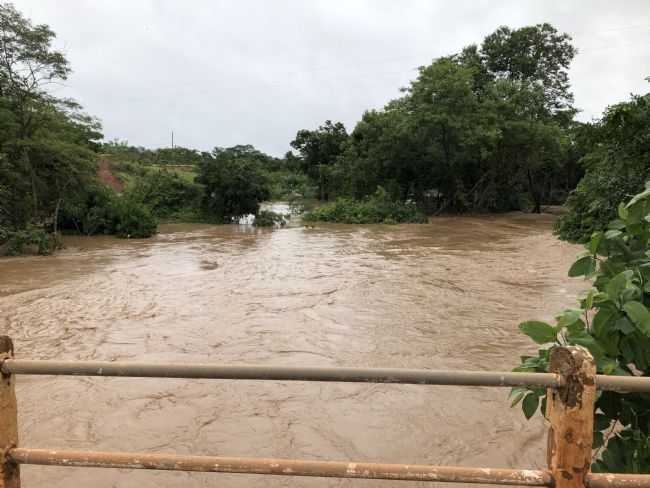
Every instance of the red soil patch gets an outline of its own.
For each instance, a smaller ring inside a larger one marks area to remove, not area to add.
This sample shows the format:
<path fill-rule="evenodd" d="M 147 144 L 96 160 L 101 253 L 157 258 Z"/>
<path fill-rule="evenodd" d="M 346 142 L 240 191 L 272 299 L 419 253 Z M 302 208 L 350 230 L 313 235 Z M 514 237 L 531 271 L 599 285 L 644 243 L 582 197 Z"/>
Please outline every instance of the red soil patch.
<path fill-rule="evenodd" d="M 102 158 L 99 160 L 97 172 L 97 176 L 100 181 L 110 187 L 117 192 L 120 193 L 124 190 L 124 185 L 121 180 L 111 172 L 110 163 L 108 160 Z"/>

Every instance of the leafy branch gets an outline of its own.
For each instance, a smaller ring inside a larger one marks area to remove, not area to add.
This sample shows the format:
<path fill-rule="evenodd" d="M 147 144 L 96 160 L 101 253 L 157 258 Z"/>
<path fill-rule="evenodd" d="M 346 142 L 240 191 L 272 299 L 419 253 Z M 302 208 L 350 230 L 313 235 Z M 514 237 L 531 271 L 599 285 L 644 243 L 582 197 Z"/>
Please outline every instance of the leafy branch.
<path fill-rule="evenodd" d="M 515 371 L 547 372 L 550 347 L 554 345 L 578 345 L 587 348 L 595 358 L 599 375 L 650 376 L 650 181 L 644 191 L 618 206 L 618 218 L 610 222 L 606 230 L 595 232 L 567 273 L 572 277 L 584 277 L 592 282 L 592 286 L 579 301 L 579 308 L 565 310 L 556 316 L 554 325 L 542 321 L 532 320 L 521 323 L 519 329 L 541 347 L 536 356 L 524 356 Z M 637 393 L 627 394 L 607 391 L 599 393 L 595 406 L 593 471 L 642 473 L 650 472 L 650 395 Z M 537 388 L 516 388 L 512 390 L 513 406 L 520 402 L 526 418 L 530 418 L 540 409 L 543 414 L 547 391 Z"/>

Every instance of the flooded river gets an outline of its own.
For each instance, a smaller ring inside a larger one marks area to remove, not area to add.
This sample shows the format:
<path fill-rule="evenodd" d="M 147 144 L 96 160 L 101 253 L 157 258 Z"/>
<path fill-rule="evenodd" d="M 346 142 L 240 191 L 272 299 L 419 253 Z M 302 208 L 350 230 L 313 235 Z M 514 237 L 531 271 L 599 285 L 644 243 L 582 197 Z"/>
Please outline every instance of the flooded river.
<path fill-rule="evenodd" d="M 24 358 L 164 361 L 451 369 L 510 369 L 532 344 L 517 333 L 517 323 L 526 318 L 547 318 L 572 303 L 585 283 L 565 277 L 578 248 L 556 240 L 551 233 L 552 217 L 515 214 L 474 218 L 437 218 L 430 225 L 366 226 L 321 225 L 270 230 L 255 229 L 248 226 L 166 225 L 150 240 L 120 240 L 109 237 L 67 238 L 67 249 L 55 256 L 0 259 L 0 329 L 14 338 L 17 356 Z M 519 410 L 510 410 L 506 389 L 421 386 L 196 380 L 20 377 L 17 387 L 21 444 L 30 447 L 172 452 L 211 455 L 270 457 L 503 467 L 543 468 L 545 437 L 541 420 L 526 422 Z M 399 482 L 24 466 L 23 487 L 298 487 L 359 487 L 426 486 Z"/>

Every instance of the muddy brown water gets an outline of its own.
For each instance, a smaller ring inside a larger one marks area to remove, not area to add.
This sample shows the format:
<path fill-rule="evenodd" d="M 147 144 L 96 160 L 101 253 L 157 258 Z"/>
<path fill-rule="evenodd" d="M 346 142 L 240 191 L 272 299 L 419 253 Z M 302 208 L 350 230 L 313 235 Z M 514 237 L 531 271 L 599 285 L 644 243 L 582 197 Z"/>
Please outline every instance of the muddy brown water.
<path fill-rule="evenodd" d="M 427 225 L 369 226 L 321 225 L 309 229 L 298 225 L 279 230 L 256 230 L 246 226 L 167 225 L 151 240 L 120 240 L 109 237 L 67 238 L 67 249 L 55 256 L 0 259 L 0 327 L 14 338 L 17 355 L 24 358 L 245 363 L 284 365 L 346 366 L 491 370 L 511 369 L 520 354 L 535 349 L 515 331 L 520 320 L 547 317 L 572 304 L 585 283 L 566 278 L 566 270 L 578 249 L 551 236 L 552 216 L 513 215 L 438 219 Z M 464 465 L 469 466 L 538 468 L 544 467 L 544 427 L 540 419 L 526 422 L 519 410 L 510 410 L 505 389 L 395 385 L 148 379 L 40 377 L 20 376 L 17 387 L 21 444 L 27 447 L 173 452 L 193 454 Z M 308 487 L 426 486 L 400 482 L 23 466 L 24 487 Z"/>

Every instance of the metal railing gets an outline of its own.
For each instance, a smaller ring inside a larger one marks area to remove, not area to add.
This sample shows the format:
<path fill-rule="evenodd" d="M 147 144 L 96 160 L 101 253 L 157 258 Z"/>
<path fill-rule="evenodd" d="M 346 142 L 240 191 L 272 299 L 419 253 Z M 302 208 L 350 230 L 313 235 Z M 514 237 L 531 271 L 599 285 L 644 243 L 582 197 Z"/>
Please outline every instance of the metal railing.
<path fill-rule="evenodd" d="M 611 488 L 650 488 L 650 475 L 595 474 L 589 472 L 592 453 L 593 408 L 596 389 L 635 392 L 650 392 L 650 378 L 596 375 L 593 359 L 585 349 L 577 347 L 554 348 L 550 364 L 551 373 L 529 373 L 425 370 L 419 369 L 290 367 L 242 365 L 182 364 L 175 363 L 161 364 L 127 362 L 22 360 L 14 358 L 12 340 L 0 335 L 0 449 L 0 488 L 18 488 L 20 484 L 20 464 L 60 466 L 141 469 L 275 475 L 495 484 L 527 486 Z M 547 470 L 478 468 L 470 467 L 297 460 L 286 459 L 200 456 L 156 453 L 109 452 L 27 448 L 18 446 L 18 421 L 15 393 L 15 375 L 65 375 L 250 380 L 353 382 L 501 387 L 531 386 L 548 388 L 547 417 L 550 423 Z"/>
<path fill-rule="evenodd" d="M 4 374 L 50 375 L 171 378 L 204 379 L 257 380 L 328 382 L 396 383 L 401 384 L 502 387 L 531 386 L 543 386 L 555 388 L 562 386 L 560 374 L 542 373 L 464 371 L 388 368 L 310 367 L 265 366 L 253 365 L 231 365 L 168 363 L 167 364 L 112 361 L 68 361 L 7 359 L 2 363 L 1 370 Z M 650 392 L 650 377 L 639 377 L 596 375 L 597 389 L 630 392 Z"/>

